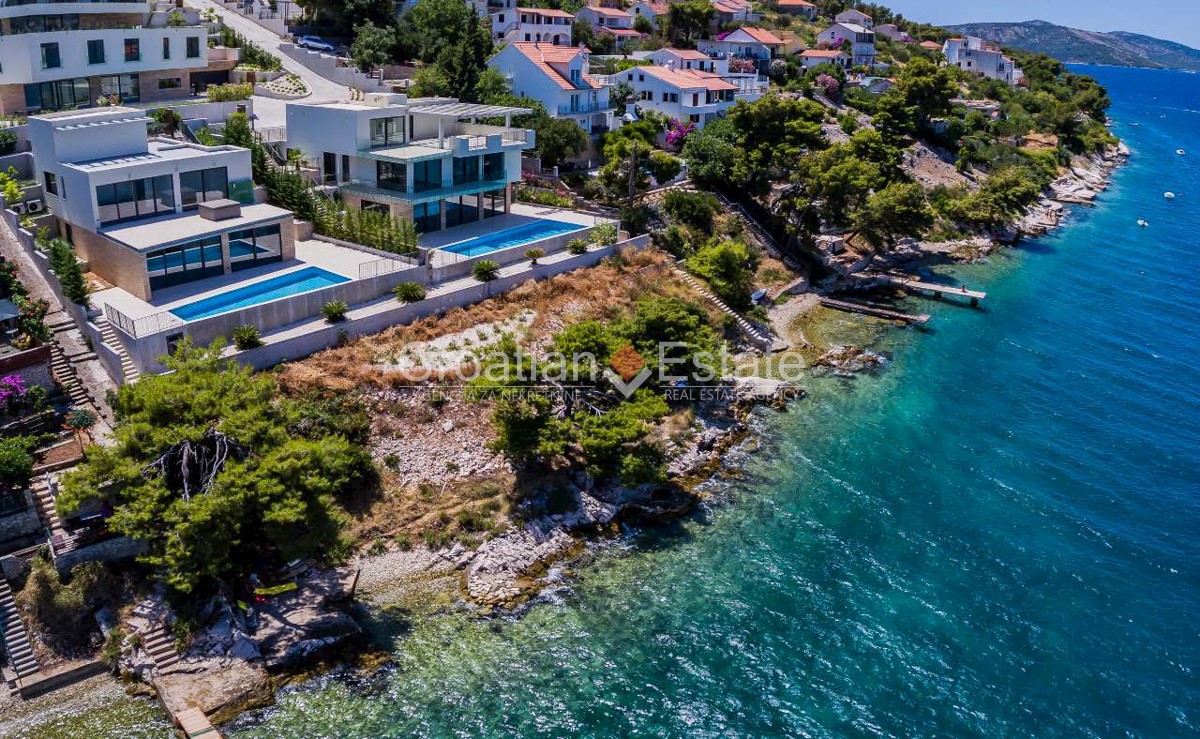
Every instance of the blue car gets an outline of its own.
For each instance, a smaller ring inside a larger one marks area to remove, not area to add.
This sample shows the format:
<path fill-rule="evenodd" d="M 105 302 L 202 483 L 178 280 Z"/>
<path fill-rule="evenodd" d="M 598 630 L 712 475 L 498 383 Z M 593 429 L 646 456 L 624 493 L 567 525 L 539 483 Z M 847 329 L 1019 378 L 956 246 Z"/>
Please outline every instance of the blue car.
<path fill-rule="evenodd" d="M 311 50 L 333 54 L 335 50 L 334 46 L 320 37 L 314 36 L 302 36 L 297 41 L 297 46 Z"/>

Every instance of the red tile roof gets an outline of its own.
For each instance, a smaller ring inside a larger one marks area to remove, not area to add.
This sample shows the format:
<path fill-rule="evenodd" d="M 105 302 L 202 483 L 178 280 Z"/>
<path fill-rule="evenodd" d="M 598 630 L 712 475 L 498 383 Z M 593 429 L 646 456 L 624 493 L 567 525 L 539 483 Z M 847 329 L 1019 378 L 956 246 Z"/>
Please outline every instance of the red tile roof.
<path fill-rule="evenodd" d="M 600 16 L 623 18 L 632 17 L 630 13 L 626 11 L 613 8 L 598 6 L 589 6 L 589 10 Z"/>
<path fill-rule="evenodd" d="M 751 26 L 745 26 L 730 32 L 726 37 L 739 30 L 744 32 L 760 43 L 767 45 L 784 45 L 783 41 L 767 30 Z"/>
<path fill-rule="evenodd" d="M 810 49 L 802 52 L 800 57 L 819 58 L 835 58 L 839 56 L 844 56 L 844 52 L 837 50 L 832 50 Z"/>
<path fill-rule="evenodd" d="M 706 54 L 694 49 L 663 48 L 663 52 L 669 53 L 678 58 L 688 60 L 698 60 L 707 61 L 711 58 Z"/>
<path fill-rule="evenodd" d="M 548 17 L 573 18 L 571 14 L 564 11 L 555 9 L 519 7 L 515 9 L 519 13 L 527 13 L 540 15 Z"/>
<path fill-rule="evenodd" d="M 780 7 L 811 7 L 816 8 L 815 4 L 806 0 L 778 0 L 777 5 Z"/>
<path fill-rule="evenodd" d="M 635 68 L 637 72 L 643 72 L 680 89 L 690 89 L 701 88 L 711 91 L 734 91 L 738 89 L 736 85 L 726 82 L 718 75 L 711 73 L 694 70 L 675 70 L 660 66 L 643 66 Z"/>
<path fill-rule="evenodd" d="M 572 84 L 569 79 L 554 68 L 551 64 L 567 64 L 574 60 L 577 55 L 586 50 L 584 47 L 560 46 L 543 43 L 527 42 L 515 42 L 510 45 L 535 64 L 541 71 L 558 84 L 560 88 L 567 90 L 577 89 L 576 85 Z M 598 89 L 602 86 L 589 76 L 584 75 L 583 79 L 592 89 Z"/>

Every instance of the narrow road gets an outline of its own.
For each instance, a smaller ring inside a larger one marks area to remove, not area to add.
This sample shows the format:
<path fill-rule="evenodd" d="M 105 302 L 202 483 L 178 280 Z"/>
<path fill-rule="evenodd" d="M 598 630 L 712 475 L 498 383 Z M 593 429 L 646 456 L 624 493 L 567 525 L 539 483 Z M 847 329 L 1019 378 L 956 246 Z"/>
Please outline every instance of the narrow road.
<path fill-rule="evenodd" d="M 190 0 L 190 5 L 202 10 L 208 8 L 215 10 L 226 25 L 254 43 L 278 56 L 282 61 L 284 69 L 301 77 L 312 91 L 312 95 L 304 100 L 346 99 L 348 92 L 348 87 L 321 76 L 279 51 L 280 44 L 287 41 L 241 14 L 226 9 L 219 3 L 208 0 Z M 258 116 L 257 125 L 263 127 L 285 126 L 286 120 L 286 100 L 253 96 L 254 113 Z"/>

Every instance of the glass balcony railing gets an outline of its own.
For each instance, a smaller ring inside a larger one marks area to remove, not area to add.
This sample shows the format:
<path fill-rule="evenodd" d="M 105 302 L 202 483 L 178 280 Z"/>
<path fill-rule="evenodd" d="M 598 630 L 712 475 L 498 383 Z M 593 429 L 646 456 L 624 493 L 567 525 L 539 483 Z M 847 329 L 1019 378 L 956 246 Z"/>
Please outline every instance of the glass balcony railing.
<path fill-rule="evenodd" d="M 613 109 L 614 105 L 610 100 L 585 101 L 581 101 L 575 104 L 558 105 L 558 115 L 584 114 L 601 112 Z"/>

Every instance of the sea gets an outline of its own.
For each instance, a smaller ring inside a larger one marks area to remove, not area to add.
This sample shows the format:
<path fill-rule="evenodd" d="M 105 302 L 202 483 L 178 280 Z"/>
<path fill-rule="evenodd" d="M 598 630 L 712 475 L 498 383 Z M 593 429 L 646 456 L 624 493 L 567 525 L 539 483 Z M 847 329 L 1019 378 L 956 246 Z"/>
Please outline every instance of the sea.
<path fill-rule="evenodd" d="M 1200 733 L 1200 271 L 1200 76 L 1178 72 L 1082 66 L 1110 89 L 1115 130 L 1133 154 L 1094 208 L 1077 208 L 1060 231 L 937 275 L 988 291 L 982 309 L 913 298 L 903 307 L 933 315 L 927 327 L 864 334 L 890 362 L 873 376 L 806 378 L 809 396 L 783 413 L 764 411 L 754 419 L 761 441 L 733 455 L 738 472 L 710 484 L 713 500 L 699 515 L 668 530 L 630 533 L 563 579 L 553 594 L 516 619 L 377 613 L 372 627 L 395 661 L 370 677 L 344 670 L 286 687 L 273 707 L 245 715 L 223 731 L 231 737 L 662 736 L 1193 736 Z M 130 697 L 23 727 L 32 736 L 166 736 L 168 727 L 153 706 Z"/>

